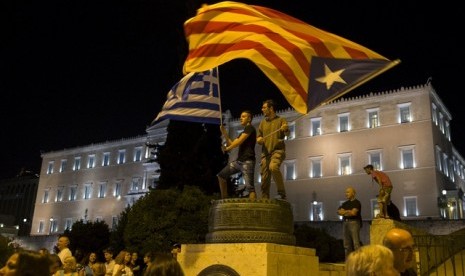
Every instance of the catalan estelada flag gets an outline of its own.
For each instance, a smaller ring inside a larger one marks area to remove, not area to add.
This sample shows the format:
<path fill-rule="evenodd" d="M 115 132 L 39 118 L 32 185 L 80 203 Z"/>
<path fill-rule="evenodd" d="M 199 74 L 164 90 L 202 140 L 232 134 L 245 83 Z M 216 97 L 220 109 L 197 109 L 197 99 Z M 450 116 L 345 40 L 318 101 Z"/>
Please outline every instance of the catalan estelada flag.
<path fill-rule="evenodd" d="M 186 38 L 189 44 L 189 52 L 184 64 L 184 73 L 205 71 L 237 58 L 246 58 L 256 64 L 259 68 L 279 89 L 290 104 L 297 112 L 305 114 L 316 107 L 331 101 L 398 64 L 399 60 L 392 61 L 371 50 L 337 35 L 323 31 L 304 22 L 278 11 L 264 7 L 229 1 L 225 1 L 210 5 L 206 5 L 199 9 L 196 15 L 185 22 L 184 27 Z"/>

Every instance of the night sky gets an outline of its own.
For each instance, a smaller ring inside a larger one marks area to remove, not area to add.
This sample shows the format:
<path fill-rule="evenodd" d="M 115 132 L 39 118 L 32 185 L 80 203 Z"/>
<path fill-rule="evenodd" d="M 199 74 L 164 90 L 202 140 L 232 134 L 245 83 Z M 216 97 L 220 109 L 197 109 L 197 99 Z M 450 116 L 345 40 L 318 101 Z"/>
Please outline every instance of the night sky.
<path fill-rule="evenodd" d="M 213 3 L 218 1 L 157 0 L 147 1 L 72 1 L 56 0 L 27 2 L 8 0 L 0 3 L 0 9 L 5 16 L 0 16 L 0 24 L 4 35 L 0 43 L 0 116 L 3 156 L 0 160 L 0 179 L 17 176 L 22 166 L 38 174 L 41 162 L 40 153 L 142 135 L 161 109 L 169 89 L 182 78 L 182 67 L 187 47 L 183 32 L 183 22 L 194 14 L 203 2 Z M 333 1 L 273 0 L 241 2 L 269 7 L 291 15 L 314 26 L 360 44 L 392 60 L 401 59 L 401 63 L 351 92 L 345 97 L 425 84 L 430 77 L 438 95 L 452 114 L 451 128 L 453 145 L 465 156 L 465 133 L 461 128 L 465 123 L 465 114 L 461 102 L 465 72 L 465 52 L 458 40 L 463 33 L 459 20 L 463 22 L 464 8 L 441 1 L 429 6 L 423 1 L 402 1 L 377 1 L 367 5 L 355 5 L 353 0 L 337 4 Z M 289 107 L 279 90 L 250 61 L 235 60 L 220 66 L 220 82 L 222 109 L 232 111 L 233 116 L 238 117 L 241 109 L 249 109 L 259 115 L 263 99 L 273 98 L 278 101 L 280 110 Z"/>

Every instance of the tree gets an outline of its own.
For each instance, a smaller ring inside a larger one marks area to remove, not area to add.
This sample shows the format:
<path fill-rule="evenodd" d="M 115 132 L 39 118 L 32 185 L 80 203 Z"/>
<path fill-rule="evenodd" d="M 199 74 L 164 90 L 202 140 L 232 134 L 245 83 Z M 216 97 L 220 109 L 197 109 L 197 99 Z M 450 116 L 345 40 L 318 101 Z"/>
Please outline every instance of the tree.
<path fill-rule="evenodd" d="M 120 214 L 118 217 L 118 221 L 117 225 L 112 231 L 110 235 L 110 246 L 113 250 L 116 258 L 116 254 L 120 251 L 124 249 L 124 233 L 125 229 L 128 224 L 128 218 L 129 214 L 131 211 L 131 206 L 127 206 Z"/>
<path fill-rule="evenodd" d="M 5 264 L 8 259 L 14 252 L 15 248 L 15 244 L 12 239 L 0 235 L 0 269 Z"/>
<path fill-rule="evenodd" d="M 77 249 L 81 250 L 84 255 L 90 252 L 100 252 L 108 246 L 110 238 L 110 233 L 109 226 L 103 221 L 85 221 L 81 219 L 73 224 L 71 231 L 70 229 L 65 230 L 64 234 L 68 236 L 70 240 L 70 249 L 73 253 Z"/>
<path fill-rule="evenodd" d="M 156 161 L 160 164 L 160 176 L 157 189 L 165 189 L 176 187 L 182 191 L 184 185 L 197 186 L 208 194 L 218 193 L 218 187 L 216 175 L 219 171 L 227 162 L 227 157 L 221 152 L 221 141 L 219 127 L 215 125 L 195 123 L 179 121 L 170 121 L 167 130 L 167 137 L 165 145 L 159 148 L 159 154 Z"/>
<path fill-rule="evenodd" d="M 319 258 L 320 262 L 339 262 L 344 261 L 345 255 L 342 240 L 338 240 L 330 235 L 325 231 L 320 229 L 310 227 L 310 226 L 304 224 L 302 225 L 296 225 L 295 228 L 294 234 L 296 238 L 296 246 L 311 248 L 316 249 L 316 254 Z"/>
<path fill-rule="evenodd" d="M 176 188 L 162 189 L 156 189 L 152 190 L 133 205 L 128 213 L 127 225 L 124 229 L 124 240 L 125 248 L 142 252 L 147 252 L 148 250 L 164 252 L 170 252 L 171 247 L 173 242 L 186 243 L 203 243 L 208 232 L 208 215 L 212 196 L 207 196 L 199 187 L 191 186 L 185 186 L 182 191 Z"/>

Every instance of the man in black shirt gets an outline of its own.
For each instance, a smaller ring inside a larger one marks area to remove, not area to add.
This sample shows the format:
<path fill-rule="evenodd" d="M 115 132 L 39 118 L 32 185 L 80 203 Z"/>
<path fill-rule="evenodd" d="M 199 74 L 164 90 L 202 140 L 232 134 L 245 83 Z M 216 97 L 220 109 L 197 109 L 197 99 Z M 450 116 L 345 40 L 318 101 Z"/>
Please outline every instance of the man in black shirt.
<path fill-rule="evenodd" d="M 343 217 L 343 242 L 345 250 L 345 254 L 346 258 L 353 251 L 357 250 L 361 246 L 360 239 L 360 230 L 362 222 L 361 215 L 361 205 L 360 201 L 355 198 L 356 193 L 354 188 L 348 187 L 345 192 L 346 198 L 347 199 L 339 208 L 337 212 L 339 215 Z"/>
<path fill-rule="evenodd" d="M 241 125 L 244 126 L 244 130 L 240 133 L 238 137 L 233 140 L 230 139 L 228 133 L 222 124 L 220 127 L 222 134 L 226 141 L 226 145 L 222 148 L 224 152 L 228 152 L 234 148 L 239 146 L 238 156 L 236 160 L 229 163 L 217 174 L 222 199 L 227 198 L 227 178 L 241 171 L 244 179 L 246 192 L 250 199 L 256 199 L 256 196 L 254 184 L 255 156 L 256 132 L 255 127 L 251 124 L 252 118 L 252 113 L 249 111 L 242 111 L 240 118 Z"/>

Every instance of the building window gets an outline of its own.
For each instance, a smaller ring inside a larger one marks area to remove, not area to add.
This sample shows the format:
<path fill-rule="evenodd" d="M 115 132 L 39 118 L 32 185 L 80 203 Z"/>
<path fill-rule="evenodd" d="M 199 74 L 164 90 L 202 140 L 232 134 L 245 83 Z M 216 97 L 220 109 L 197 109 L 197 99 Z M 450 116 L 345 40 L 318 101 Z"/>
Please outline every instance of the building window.
<path fill-rule="evenodd" d="M 412 121 L 411 117 L 410 106 L 411 108 L 411 103 L 404 103 L 398 105 L 398 109 L 399 115 L 398 113 L 399 119 L 398 117 L 399 123 L 408 123 Z"/>
<path fill-rule="evenodd" d="M 295 123 L 292 123 L 288 125 L 289 129 L 289 135 L 287 136 L 287 140 L 291 140 L 295 139 L 296 135 L 295 137 L 296 133 L 295 135 Z"/>
<path fill-rule="evenodd" d="M 53 172 L 54 161 L 50 161 L 48 164 L 47 170 L 47 174 L 52 174 Z"/>
<path fill-rule="evenodd" d="M 42 220 L 40 221 L 39 222 L 39 226 L 37 232 L 40 233 L 44 233 L 44 221 Z"/>
<path fill-rule="evenodd" d="M 311 204 L 310 221 L 321 221 L 324 219 L 323 208 L 323 204 L 322 202 L 312 201 Z"/>
<path fill-rule="evenodd" d="M 63 196 L 64 188 L 65 187 L 61 186 L 57 188 L 56 202 L 60 202 L 63 201 Z"/>
<path fill-rule="evenodd" d="M 349 113 L 345 113 L 341 114 L 338 114 L 338 131 L 341 132 L 346 132 L 350 130 L 349 119 Z"/>
<path fill-rule="evenodd" d="M 285 161 L 284 164 L 284 169 L 285 179 L 288 180 L 296 180 L 295 161 Z"/>
<path fill-rule="evenodd" d="M 50 233 L 54 233 L 58 232 L 58 221 L 53 219 L 51 219 L 50 222 L 51 226 L 50 224 Z"/>
<path fill-rule="evenodd" d="M 142 147 L 136 147 L 134 151 L 134 162 L 138 162 L 142 160 Z"/>
<path fill-rule="evenodd" d="M 309 176 L 312 178 L 321 178 L 322 176 L 322 157 L 314 157 L 310 158 L 310 172 Z"/>
<path fill-rule="evenodd" d="M 122 192 L 122 182 L 117 182 L 116 181 L 115 186 L 114 196 L 117 197 L 121 196 Z"/>
<path fill-rule="evenodd" d="M 125 160 L 126 150 L 120 150 L 119 149 L 118 154 L 117 164 L 124 164 L 125 162 Z"/>
<path fill-rule="evenodd" d="M 435 104 L 433 102 L 432 104 L 432 119 L 435 124 L 438 125 L 438 121 L 437 108 Z"/>
<path fill-rule="evenodd" d="M 401 161 L 400 168 L 405 169 L 411 169 L 415 167 L 414 156 L 414 147 L 412 146 L 407 146 L 403 147 L 400 147 L 401 158 L 400 163 Z"/>
<path fill-rule="evenodd" d="M 416 196 L 413 196 L 409 197 L 404 197 L 404 207 L 405 205 L 404 215 L 407 217 L 418 216 L 417 202 L 417 198 Z"/>
<path fill-rule="evenodd" d="M 81 166 L 81 157 L 75 157 L 74 162 L 73 170 L 76 171 L 80 170 Z"/>
<path fill-rule="evenodd" d="M 77 196 L 77 187 L 75 186 L 73 186 L 71 187 L 70 188 L 69 201 L 75 201 Z"/>
<path fill-rule="evenodd" d="M 115 229 L 117 227 L 118 223 L 118 217 L 116 216 L 112 216 L 112 227 L 110 228 Z"/>
<path fill-rule="evenodd" d="M 61 159 L 60 172 L 64 172 L 66 170 L 67 166 L 67 159 L 63 159 L 62 161 Z"/>
<path fill-rule="evenodd" d="M 88 157 L 88 161 L 87 168 L 94 168 L 95 166 L 95 154 L 90 155 Z"/>
<path fill-rule="evenodd" d="M 351 166 L 351 154 L 349 153 L 347 154 L 339 154 L 338 157 L 338 162 L 339 166 L 338 173 L 340 175 L 349 175 L 352 173 Z"/>
<path fill-rule="evenodd" d="M 382 159 L 381 150 L 373 150 L 368 152 L 368 164 L 374 165 L 373 166 L 376 171 L 377 170 L 382 170 L 382 165 L 381 167 Z"/>
<path fill-rule="evenodd" d="M 49 201 L 49 189 L 45 189 L 47 190 L 44 190 L 43 199 L 42 198 L 42 203 L 48 203 Z"/>
<path fill-rule="evenodd" d="M 84 197 L 82 198 L 86 199 L 90 199 L 91 197 L 92 190 L 91 188 L 91 184 L 85 184 L 84 189 Z"/>
<path fill-rule="evenodd" d="M 375 128 L 380 126 L 379 117 L 379 109 L 377 108 L 375 109 L 371 109 L 367 110 L 368 118 L 368 128 Z"/>
<path fill-rule="evenodd" d="M 313 136 L 321 135 L 321 117 L 317 118 L 311 118 L 310 121 L 311 122 L 310 135 Z"/>
<path fill-rule="evenodd" d="M 131 189 L 129 190 L 133 191 L 137 191 L 141 188 L 140 187 L 141 178 L 137 177 L 135 177 L 134 179 L 133 177 L 131 184 Z"/>
<path fill-rule="evenodd" d="M 67 218 L 65 221 L 65 230 L 72 230 L 72 225 L 73 223 L 71 218 Z"/>
<path fill-rule="evenodd" d="M 103 166 L 109 166 L 110 162 L 110 153 L 108 152 L 107 152 L 103 153 L 102 167 Z"/>
<path fill-rule="evenodd" d="M 445 134 L 447 138 L 450 142 L 451 139 L 450 134 L 450 125 L 449 121 L 446 121 L 445 124 Z"/>
<path fill-rule="evenodd" d="M 442 171 L 442 157 L 440 156 L 442 156 L 441 152 L 442 153 L 441 149 L 437 146 L 436 145 L 435 149 L 436 165 L 439 171 Z"/>
<path fill-rule="evenodd" d="M 442 161 L 443 165 L 442 163 L 443 173 L 447 176 L 449 176 L 448 161 L 448 155 L 445 153 L 443 153 L 442 156 Z"/>
<path fill-rule="evenodd" d="M 99 184 L 99 188 L 98 197 L 100 198 L 104 198 L 106 193 L 106 182 L 103 182 Z"/>
<path fill-rule="evenodd" d="M 444 134 L 444 117 L 442 113 L 440 111 L 439 114 L 439 127 L 440 131 Z"/>

